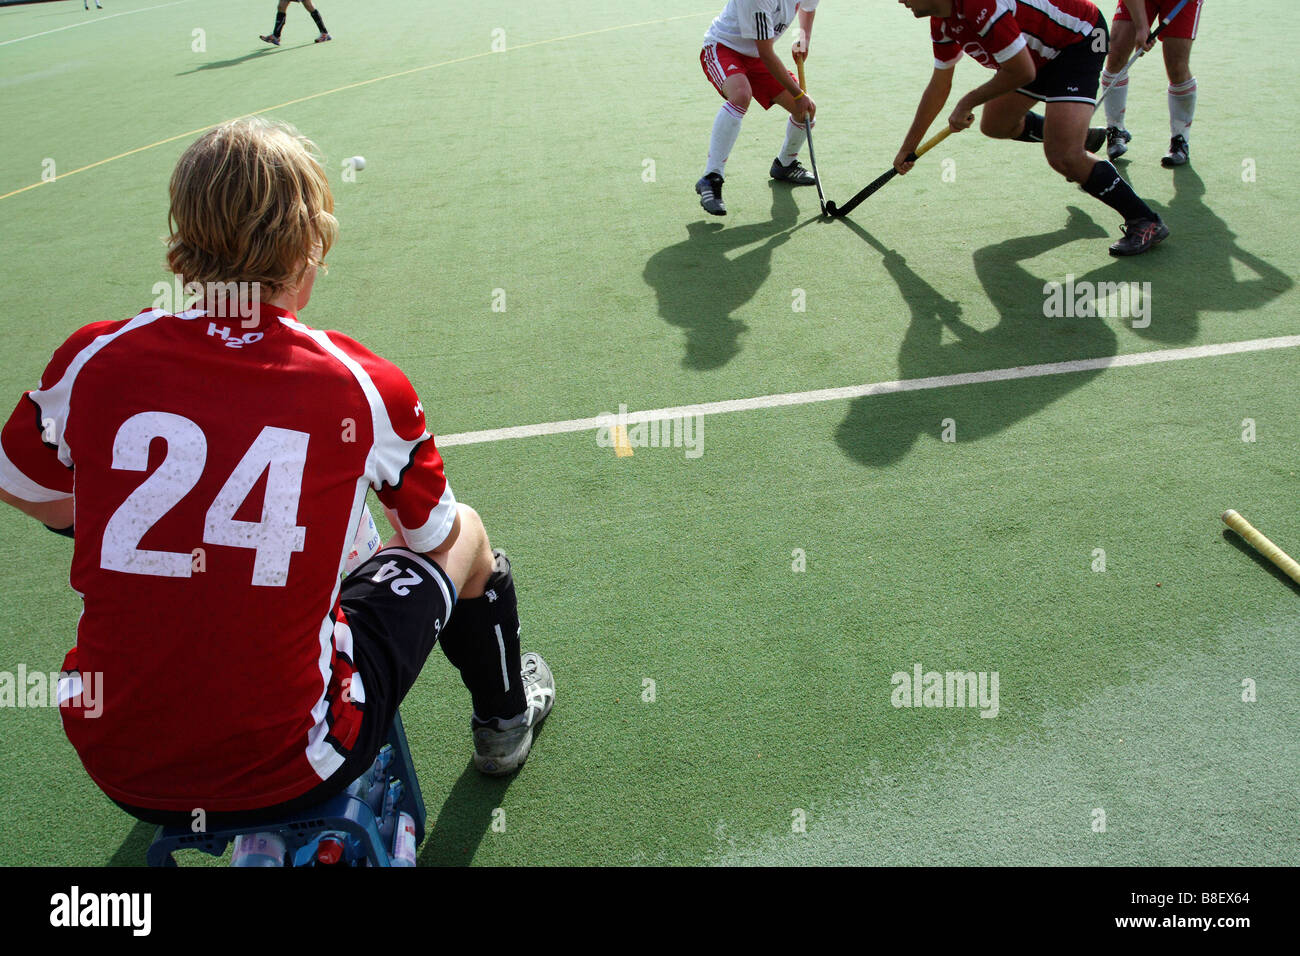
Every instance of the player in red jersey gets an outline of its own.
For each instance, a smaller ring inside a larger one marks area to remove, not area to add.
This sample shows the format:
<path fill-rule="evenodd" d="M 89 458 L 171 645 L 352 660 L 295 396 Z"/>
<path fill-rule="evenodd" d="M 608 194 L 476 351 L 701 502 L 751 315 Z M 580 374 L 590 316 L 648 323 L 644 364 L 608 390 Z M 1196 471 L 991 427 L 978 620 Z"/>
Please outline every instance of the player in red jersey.
<path fill-rule="evenodd" d="M 261 40 L 276 46 L 280 45 L 282 32 L 286 19 L 289 2 L 301 2 L 315 22 L 320 31 L 315 43 L 327 42 L 332 39 L 326 28 L 322 17 L 311 0 L 278 0 L 276 17 L 272 35 L 259 35 Z"/>
<path fill-rule="evenodd" d="M 1125 125 L 1129 78 L 1120 74 L 1133 53 L 1139 37 L 1144 39 L 1149 36 L 1158 18 L 1164 20 L 1173 10 L 1180 0 L 1121 0 L 1115 15 L 1109 58 L 1102 76 L 1102 89 L 1113 87 L 1105 99 L 1109 159 L 1115 160 L 1126 153 L 1132 137 Z M 1171 130 L 1170 150 L 1162 159 L 1162 165 L 1171 168 L 1188 164 L 1190 155 L 1189 138 L 1197 101 L 1197 81 L 1190 68 L 1191 49 L 1198 32 L 1203 0 L 1190 0 L 1160 34 L 1168 81 L 1168 102 Z M 1144 43 L 1144 48 L 1149 51 L 1153 44 Z"/>
<path fill-rule="evenodd" d="M 344 334 L 311 329 L 297 319 L 337 230 L 327 176 L 296 133 L 261 120 L 242 120 L 212 130 L 184 152 L 172 177 L 169 266 L 204 291 L 198 309 L 149 309 L 128 320 L 93 323 L 74 332 L 55 353 L 35 390 L 25 393 L 0 434 L 0 499 L 74 539 L 70 584 L 84 600 L 74 647 L 65 658 L 59 701 L 65 730 L 92 779 L 115 801 L 142 819 L 188 823 L 198 807 L 214 822 L 305 807 L 340 791 L 370 766 L 401 702 L 438 639 L 472 694 L 475 764 L 486 773 L 506 773 L 521 765 L 555 694 L 550 670 L 537 654 L 521 655 L 515 590 L 509 562 L 491 548 L 480 517 L 452 495 L 421 403 L 403 372 Z M 397 531 L 386 546 L 340 580 L 355 532 L 366 516 L 367 489 L 373 489 Z"/>
<path fill-rule="evenodd" d="M 1110 163 L 1090 153 L 1104 142 L 1103 130 L 1089 130 L 1108 39 L 1106 20 L 1091 0 L 898 0 L 918 18 L 930 17 L 936 67 L 894 164 L 904 174 L 914 165 L 908 160 L 949 98 L 955 65 L 964 53 L 996 72 L 990 80 L 961 97 L 947 122 L 957 132 L 972 126 L 975 108 L 983 106 L 980 131 L 992 138 L 1042 143 L 1050 166 L 1124 217 L 1123 238 L 1109 248 L 1114 256 L 1143 254 L 1170 234 L 1158 215 L 1138 196 Z M 1043 115 L 1030 111 L 1035 102 L 1045 103 Z"/>

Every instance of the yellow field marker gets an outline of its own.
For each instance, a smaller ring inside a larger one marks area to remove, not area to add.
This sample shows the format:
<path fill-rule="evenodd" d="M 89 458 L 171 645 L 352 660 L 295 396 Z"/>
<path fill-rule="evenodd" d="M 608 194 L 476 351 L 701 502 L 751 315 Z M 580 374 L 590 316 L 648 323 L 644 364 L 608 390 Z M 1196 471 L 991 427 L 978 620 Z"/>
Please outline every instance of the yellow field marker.
<path fill-rule="evenodd" d="M 1300 584 L 1300 564 L 1283 551 L 1236 511 L 1230 509 L 1223 513 L 1222 520 L 1253 547 L 1258 552 L 1268 559 L 1298 584 Z"/>
<path fill-rule="evenodd" d="M 616 454 L 617 457 L 630 457 L 634 455 L 634 451 L 629 442 L 626 428 L 623 426 L 614 426 L 611 433 Z"/>

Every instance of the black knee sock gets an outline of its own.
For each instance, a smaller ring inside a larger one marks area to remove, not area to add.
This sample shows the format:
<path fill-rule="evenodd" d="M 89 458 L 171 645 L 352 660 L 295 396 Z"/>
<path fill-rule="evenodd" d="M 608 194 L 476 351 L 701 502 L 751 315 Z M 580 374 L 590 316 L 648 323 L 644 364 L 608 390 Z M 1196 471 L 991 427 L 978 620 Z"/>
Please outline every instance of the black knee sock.
<path fill-rule="evenodd" d="M 509 719 L 523 712 L 526 705 L 521 678 L 519 622 L 515 589 L 509 561 L 499 549 L 495 554 L 495 565 L 482 597 L 458 600 L 448 623 L 441 633 L 440 642 L 447 658 L 458 670 L 473 699 L 474 715 L 481 720 L 496 718 Z"/>
<path fill-rule="evenodd" d="M 277 11 L 273 33 L 274 37 L 280 38 L 286 19 L 286 12 L 282 11 Z"/>
<path fill-rule="evenodd" d="M 319 10 L 312 10 L 310 14 L 317 25 L 321 33 L 323 34 L 328 32 L 321 16 Z"/>
<path fill-rule="evenodd" d="M 1043 143 L 1044 119 L 1042 115 L 1029 111 L 1024 117 L 1025 123 L 1023 131 L 1014 139 L 1017 141 L 1033 143 Z"/>
<path fill-rule="evenodd" d="M 1107 161 L 1098 161 L 1094 166 L 1088 178 L 1082 185 L 1086 192 L 1110 206 L 1120 213 L 1126 221 L 1137 219 L 1155 219 L 1157 214 L 1133 191 L 1131 186 L 1123 179 L 1112 164 Z"/>

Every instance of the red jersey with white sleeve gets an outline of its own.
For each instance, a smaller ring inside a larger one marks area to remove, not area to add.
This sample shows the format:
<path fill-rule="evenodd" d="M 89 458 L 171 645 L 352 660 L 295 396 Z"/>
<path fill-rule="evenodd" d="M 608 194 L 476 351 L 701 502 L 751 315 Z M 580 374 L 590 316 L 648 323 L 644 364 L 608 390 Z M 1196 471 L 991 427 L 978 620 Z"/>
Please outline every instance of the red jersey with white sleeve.
<path fill-rule="evenodd" d="M 0 486 L 26 501 L 47 501 L 74 495 L 75 533 L 71 583 L 85 604 L 59 696 L 65 730 L 90 775 L 109 796 L 131 805 L 164 810 L 236 811 L 272 805 L 306 793 L 340 767 L 359 730 L 366 689 L 353 667 L 352 636 L 339 601 L 341 569 L 363 512 L 367 487 L 395 514 L 412 549 L 429 552 L 445 541 L 457 508 L 415 390 L 399 369 L 341 333 L 312 330 L 281 309 L 261 304 L 256 321 L 148 310 L 129 320 L 91 324 L 77 331 L 56 351 L 37 389 L 25 394 L 0 434 Z"/>
<path fill-rule="evenodd" d="M 1054 59 L 1066 48 L 1078 42 L 1091 41 L 1101 17 L 1099 9 L 1089 0 L 953 0 L 953 14 L 948 17 L 930 17 L 936 69 L 952 69 L 964 53 L 993 70 L 1027 47 L 1037 69 Z"/>

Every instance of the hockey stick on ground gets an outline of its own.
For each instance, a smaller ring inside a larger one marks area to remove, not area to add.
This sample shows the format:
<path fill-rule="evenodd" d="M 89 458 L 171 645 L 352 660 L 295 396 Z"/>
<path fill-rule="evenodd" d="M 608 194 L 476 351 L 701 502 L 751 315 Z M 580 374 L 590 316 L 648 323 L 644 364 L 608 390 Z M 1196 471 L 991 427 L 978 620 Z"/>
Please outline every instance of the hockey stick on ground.
<path fill-rule="evenodd" d="M 837 207 L 834 202 L 827 202 L 825 209 L 827 215 L 836 218 L 845 217 L 862 202 L 888 183 L 898 172 L 896 168 L 892 168 L 854 195 L 843 207 Z M 922 145 L 907 157 L 907 162 L 914 162 L 954 132 L 951 126 L 946 126 L 943 130 Z"/>
<path fill-rule="evenodd" d="M 828 205 L 825 199 L 821 181 L 816 162 L 811 130 L 813 124 L 809 118 L 805 117 L 805 125 L 810 158 L 822 215 L 828 214 Z M 803 57 L 796 57 L 796 63 L 800 88 L 806 92 L 806 87 Z"/>

